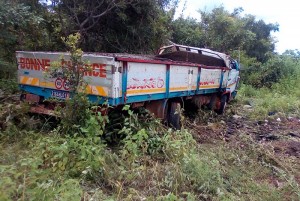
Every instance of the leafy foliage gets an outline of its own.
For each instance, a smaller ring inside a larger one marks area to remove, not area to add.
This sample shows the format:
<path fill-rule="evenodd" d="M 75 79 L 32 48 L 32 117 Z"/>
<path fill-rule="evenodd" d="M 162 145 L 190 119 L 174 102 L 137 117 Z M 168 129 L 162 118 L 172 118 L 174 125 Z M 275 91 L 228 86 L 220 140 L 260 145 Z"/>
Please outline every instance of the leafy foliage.
<path fill-rule="evenodd" d="M 262 149 L 261 145 L 254 142 L 249 136 L 242 134 L 229 143 L 218 141 L 218 147 L 211 144 L 203 144 L 199 147 L 188 130 L 176 131 L 168 130 L 162 126 L 152 121 L 148 123 L 148 127 L 138 130 L 124 139 L 124 143 L 113 149 L 105 144 L 99 137 L 95 137 L 92 130 L 86 130 L 86 137 L 80 136 L 63 136 L 56 130 L 44 135 L 31 132 L 12 144 L 6 139 L 1 137 L 2 148 L 0 152 L 1 159 L 0 172 L 1 179 L 0 184 L 0 198 L 8 200 L 16 199 L 49 200 L 57 199 L 62 200 L 98 199 L 131 200 L 146 198 L 150 200 L 200 200 L 206 199 L 215 200 L 222 199 L 226 200 L 245 199 L 255 200 L 260 199 L 272 199 L 279 200 L 284 198 L 297 199 L 297 186 L 294 180 L 288 177 L 288 173 L 275 163 L 270 153 Z M 268 181 L 269 177 L 287 180 L 280 189 L 273 186 Z M 157 147 L 159 151 L 150 152 L 146 150 L 152 147 L 153 139 L 159 139 L 160 143 Z M 132 125 L 125 125 L 125 129 L 132 128 Z M 138 126 L 138 120 L 133 124 Z"/>
<path fill-rule="evenodd" d="M 57 25 L 52 17 L 52 14 L 38 1 L 20 0 L 14 1 L 1 0 L 0 3 L 0 67 L 0 78 L 14 78 L 16 73 L 15 50 L 54 50 L 62 46 L 58 41 L 59 37 L 56 36 L 55 26 Z"/>
<path fill-rule="evenodd" d="M 61 125 L 62 131 L 66 134 L 70 134 L 75 135 L 79 134 L 94 133 L 94 137 L 98 137 L 103 134 L 105 122 L 109 122 L 107 118 L 102 117 L 101 111 L 104 111 L 106 106 L 93 106 L 89 101 L 85 91 L 88 84 L 88 81 L 83 78 L 85 72 L 90 71 L 91 68 L 87 61 L 83 61 L 82 56 L 83 56 L 83 52 L 78 46 L 80 38 L 80 34 L 77 33 L 64 38 L 66 45 L 70 51 L 70 62 L 60 62 L 62 61 L 53 62 L 46 75 L 47 76 L 53 72 L 62 71 L 65 77 L 63 78 L 69 82 L 70 87 L 69 91 L 70 95 L 69 99 L 65 101 L 61 108 L 58 108 L 59 116 L 61 119 Z"/>
<path fill-rule="evenodd" d="M 196 19 L 190 18 L 185 19 L 181 16 L 172 23 L 173 34 L 172 35 L 172 41 L 178 44 L 183 44 L 196 47 L 201 47 L 205 46 L 205 42 L 204 38 L 205 36 L 205 32 L 200 28 L 199 23 Z"/>
<path fill-rule="evenodd" d="M 72 64 L 64 66 L 64 70 L 68 71 L 66 78 L 70 80 L 72 97 L 65 104 L 60 114 L 62 120 L 55 130 L 49 123 L 48 119 L 44 123 L 39 118 L 25 114 L 28 110 L 28 106 L 0 102 L 0 200 L 170 200 L 299 200 L 299 186 L 284 166 L 274 162 L 274 155 L 252 139 L 247 133 L 240 133 L 229 142 L 213 139 L 214 143 L 204 143 L 200 145 L 196 142 L 198 136 L 194 136 L 187 130 L 174 131 L 165 127 L 157 120 L 147 115 L 137 114 L 126 105 L 120 114 L 122 122 L 107 129 L 107 125 L 111 119 L 102 113 L 101 108 L 90 105 L 83 92 L 86 82 L 82 78 L 83 72 L 89 70 L 88 63 L 82 60 L 82 51 L 95 51 L 141 53 L 152 52 L 169 39 L 177 43 L 214 49 L 231 53 L 235 58 L 240 57 L 243 65 L 242 74 L 243 85 L 239 91 L 242 103 L 253 100 L 255 107 L 250 115 L 264 119 L 271 112 L 299 115 L 299 51 L 290 50 L 281 55 L 273 54 L 275 42 L 270 33 L 278 30 L 278 24 L 268 24 L 252 15 L 241 16 L 242 8 L 237 8 L 231 14 L 221 6 L 209 12 L 200 11 L 203 19 L 199 22 L 190 18 L 173 19 L 178 0 L 87 1 L 53 0 L 51 7 L 36 0 L 10 1 L 0 0 L 0 60 L 1 92 L 12 93 L 16 91 L 15 82 L 7 78 L 13 78 L 15 73 L 14 54 L 15 50 L 70 50 Z M 107 144 L 107 130 L 112 130 L 118 137 L 118 144 Z M 280 189 L 270 183 L 270 178 L 281 181 Z M 65 36 L 80 30 L 82 37 L 75 33 L 61 42 L 61 36 Z M 107 7 L 112 1 L 117 6 Z M 96 5 L 103 2 L 104 8 Z M 94 17 L 97 12 L 102 16 Z M 61 68 L 60 62 L 56 67 Z"/>
<path fill-rule="evenodd" d="M 242 8 L 238 8 L 233 11 L 233 13 L 230 13 L 224 9 L 225 8 L 221 6 L 214 9 L 209 13 L 200 10 L 201 18 L 201 26 L 204 31 L 205 35 L 205 46 L 215 49 L 219 51 L 228 52 L 239 49 L 244 50 L 247 56 L 252 58 L 256 58 L 260 62 L 264 62 L 268 60 L 268 55 L 274 51 L 274 47 L 275 41 L 271 36 L 271 32 L 278 31 L 278 24 L 267 24 L 262 20 L 256 20 L 255 16 L 251 15 L 247 15 L 243 17 L 240 16 L 240 14 L 243 10 Z"/>
<path fill-rule="evenodd" d="M 294 61 L 297 61 L 297 58 L 294 57 L 289 55 L 273 55 L 268 61 L 263 64 L 257 63 L 258 64 L 253 63 L 248 66 L 245 66 L 242 70 L 242 75 L 246 75 L 243 78 L 243 83 L 251 85 L 255 87 L 269 87 L 269 88 L 276 83 L 280 82 L 282 79 L 297 75 L 299 71 L 300 67 L 299 63 Z"/>

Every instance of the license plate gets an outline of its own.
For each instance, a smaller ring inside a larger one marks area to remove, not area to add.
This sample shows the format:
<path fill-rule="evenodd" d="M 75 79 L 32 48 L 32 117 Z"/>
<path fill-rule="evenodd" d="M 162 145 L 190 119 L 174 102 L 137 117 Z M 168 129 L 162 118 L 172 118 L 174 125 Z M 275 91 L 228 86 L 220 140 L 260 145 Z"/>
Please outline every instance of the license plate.
<path fill-rule="evenodd" d="M 69 97 L 69 93 L 68 92 L 58 91 L 51 91 L 51 96 L 55 98 L 62 99 L 67 99 Z"/>
<path fill-rule="evenodd" d="M 25 97 L 25 101 L 32 103 L 36 103 L 40 101 L 40 97 L 38 95 L 30 94 L 26 94 Z"/>

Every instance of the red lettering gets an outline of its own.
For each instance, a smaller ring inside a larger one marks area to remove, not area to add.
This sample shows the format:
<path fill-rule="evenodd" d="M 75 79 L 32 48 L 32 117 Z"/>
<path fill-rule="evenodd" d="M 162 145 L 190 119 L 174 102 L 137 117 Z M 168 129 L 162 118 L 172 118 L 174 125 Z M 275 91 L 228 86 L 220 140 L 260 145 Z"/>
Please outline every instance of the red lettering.
<path fill-rule="evenodd" d="M 106 71 L 105 66 L 107 65 L 103 64 L 93 63 L 94 64 L 90 64 L 92 65 L 90 66 L 92 70 L 90 71 L 88 71 L 84 72 L 84 75 L 87 76 L 99 77 L 106 78 Z"/>
<path fill-rule="evenodd" d="M 213 81 L 203 81 L 205 82 L 201 82 L 198 84 L 203 85 L 212 85 L 216 83 Z"/>
<path fill-rule="evenodd" d="M 92 69 L 89 68 L 89 70 L 84 72 L 84 76 L 92 76 L 93 74 Z"/>
<path fill-rule="evenodd" d="M 47 67 L 51 66 L 50 65 L 50 59 L 42 59 L 26 58 L 20 57 L 19 64 L 20 68 L 22 69 L 35 70 L 39 71 L 41 70 L 43 71 L 47 71 Z M 102 64 L 94 63 L 93 64 L 89 66 L 87 65 L 86 64 L 84 69 L 81 65 L 79 68 L 80 71 L 82 71 L 89 68 L 92 70 L 90 71 L 86 71 L 84 72 L 84 76 L 90 76 L 97 77 L 106 78 L 106 64 Z M 64 67 L 71 67 L 71 61 L 65 61 L 63 58 L 61 61 L 61 65 Z"/>
<path fill-rule="evenodd" d="M 43 59 L 41 63 L 40 59 L 36 59 L 35 62 L 36 65 L 41 67 L 41 68 L 44 72 L 45 69 L 44 64 L 42 63 L 44 63 Z"/>
<path fill-rule="evenodd" d="M 33 70 L 38 70 L 39 72 L 40 68 L 40 64 L 39 66 L 37 61 L 35 60 L 37 59 L 34 59 L 30 58 L 30 69 Z"/>
<path fill-rule="evenodd" d="M 93 76 L 98 77 L 99 75 L 99 65 L 97 63 L 93 63 L 95 64 L 92 64 L 93 72 Z"/>
<path fill-rule="evenodd" d="M 27 58 L 25 60 L 25 67 L 30 70 L 30 60 L 31 59 Z"/>
<path fill-rule="evenodd" d="M 35 70 L 40 71 L 40 70 L 44 71 L 48 68 L 45 68 L 50 66 L 50 59 L 41 59 L 25 58 L 21 57 L 19 61 L 19 62 L 21 69 L 25 69 L 25 68 L 29 70 Z"/>
<path fill-rule="evenodd" d="M 100 72 L 100 76 L 98 77 L 106 78 L 106 71 L 105 66 L 107 65 L 103 64 L 100 64 L 99 66 Z"/>
<path fill-rule="evenodd" d="M 25 58 L 21 57 L 19 62 L 21 69 L 24 69 L 25 67 Z"/>
<path fill-rule="evenodd" d="M 44 59 L 43 58 L 41 67 L 44 72 L 47 68 L 48 67 L 50 66 L 50 59 Z"/>
<path fill-rule="evenodd" d="M 61 61 L 61 65 L 64 67 L 71 67 L 71 61 L 65 61 L 63 58 Z M 49 61 L 50 63 L 50 60 Z"/>

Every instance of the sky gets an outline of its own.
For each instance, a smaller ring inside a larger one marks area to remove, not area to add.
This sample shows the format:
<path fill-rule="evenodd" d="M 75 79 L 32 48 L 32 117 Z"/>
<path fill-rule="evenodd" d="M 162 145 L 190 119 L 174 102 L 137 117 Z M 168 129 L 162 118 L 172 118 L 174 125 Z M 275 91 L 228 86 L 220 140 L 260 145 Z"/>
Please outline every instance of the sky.
<path fill-rule="evenodd" d="M 293 50 L 298 49 L 300 50 L 300 1 L 297 0 L 181 0 L 177 13 L 181 13 L 185 1 L 186 1 L 185 9 L 183 13 L 185 17 L 189 16 L 200 20 L 200 15 L 197 11 L 198 9 L 209 11 L 218 6 L 223 5 L 228 12 L 232 12 L 234 8 L 242 7 L 245 11 L 241 14 L 251 14 L 255 16 L 258 20 L 261 19 L 268 23 L 279 23 L 279 32 L 273 33 L 272 36 L 276 38 L 277 41 L 275 51 L 282 54 L 285 50 L 289 49 Z"/>

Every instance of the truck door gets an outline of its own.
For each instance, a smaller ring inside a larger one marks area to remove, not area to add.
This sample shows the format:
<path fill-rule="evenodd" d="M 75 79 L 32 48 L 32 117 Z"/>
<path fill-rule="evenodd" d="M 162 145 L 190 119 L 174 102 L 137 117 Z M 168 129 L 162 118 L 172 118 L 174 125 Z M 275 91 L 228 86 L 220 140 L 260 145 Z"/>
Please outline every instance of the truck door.
<path fill-rule="evenodd" d="M 231 69 L 229 73 L 227 85 L 227 90 L 230 90 L 231 93 L 235 91 L 236 90 L 239 79 L 239 67 L 237 62 L 236 61 L 232 61 L 231 64 Z"/>

